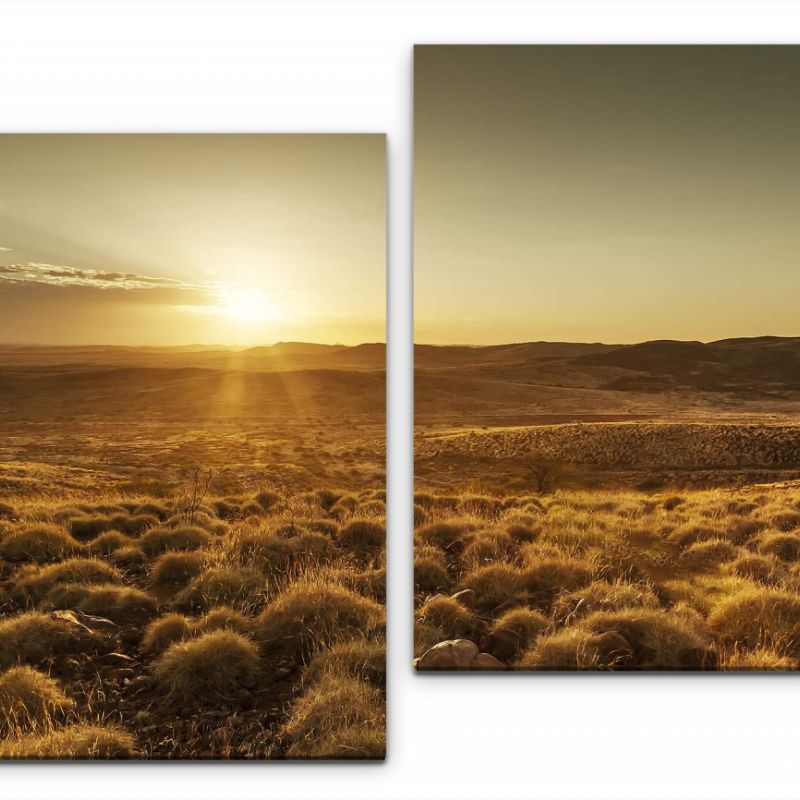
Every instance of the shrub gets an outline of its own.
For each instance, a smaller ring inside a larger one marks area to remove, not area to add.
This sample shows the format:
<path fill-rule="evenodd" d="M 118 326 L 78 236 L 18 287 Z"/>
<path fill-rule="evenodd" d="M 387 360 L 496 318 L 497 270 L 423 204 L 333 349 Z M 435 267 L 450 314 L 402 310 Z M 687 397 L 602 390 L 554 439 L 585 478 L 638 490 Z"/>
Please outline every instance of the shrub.
<path fill-rule="evenodd" d="M 442 559 L 423 555 L 415 558 L 414 565 L 414 576 L 415 586 L 420 592 L 429 593 L 450 589 L 451 580 Z"/>
<path fill-rule="evenodd" d="M 521 573 L 520 584 L 537 602 L 549 603 L 556 594 L 562 591 L 570 591 L 585 585 L 592 581 L 593 572 L 591 567 L 585 563 L 574 559 L 558 558 L 544 558 L 540 560 L 529 559 Z"/>
<path fill-rule="evenodd" d="M 729 564 L 728 569 L 732 575 L 762 583 L 769 584 L 779 583 L 784 573 L 782 566 L 775 556 L 763 556 L 745 553 Z"/>
<path fill-rule="evenodd" d="M 476 593 L 476 607 L 480 610 L 489 611 L 494 610 L 501 606 L 508 606 L 521 599 L 522 587 L 522 580 L 520 571 L 509 565 L 500 563 L 477 568 L 463 576 L 458 585 L 459 590 L 470 588 Z"/>
<path fill-rule="evenodd" d="M 353 553 L 358 557 L 364 559 L 374 558 L 384 548 L 386 534 L 384 525 L 367 519 L 353 519 L 339 531 L 337 538 L 340 548 L 347 552 Z"/>
<path fill-rule="evenodd" d="M 475 567 L 491 562 L 508 560 L 515 547 L 515 543 L 511 536 L 505 531 L 496 529 L 483 529 L 473 533 L 471 541 L 465 548 L 461 556 L 465 564 Z"/>
<path fill-rule="evenodd" d="M 170 646 L 176 642 L 182 641 L 190 637 L 194 631 L 193 625 L 185 616 L 175 613 L 170 613 L 150 623 L 145 630 L 140 646 L 143 652 L 150 654 L 159 654 L 163 652 Z"/>
<path fill-rule="evenodd" d="M 109 584 L 91 585 L 72 583 L 55 585 L 41 602 L 40 606 L 47 609 L 73 609 L 88 614 L 103 617 L 119 624 L 139 624 L 145 622 L 157 613 L 157 604 L 155 598 L 141 590 Z"/>
<path fill-rule="evenodd" d="M 80 759 L 127 759 L 136 755 L 133 737 L 128 733 L 117 728 L 83 725 L 76 725 L 39 735 L 30 735 L 0 742 L 0 758 L 11 759 L 44 759 L 49 760 Z"/>
<path fill-rule="evenodd" d="M 158 528 L 150 530 L 141 537 L 140 542 L 141 549 L 147 557 L 152 558 L 168 550 L 173 551 L 193 551 L 209 545 L 211 541 L 211 537 L 207 531 L 198 527 L 183 526 L 171 529 Z"/>
<path fill-rule="evenodd" d="M 63 693 L 57 682 L 46 675 L 28 666 L 20 666 L 12 668 L 0 675 L 0 733 L 34 729 L 48 724 L 73 708 L 74 702 Z"/>
<path fill-rule="evenodd" d="M 445 521 L 432 523 L 417 530 L 416 537 L 419 543 L 434 546 L 446 551 L 459 552 L 463 547 L 465 535 L 476 526 L 463 521 L 456 520 L 454 521 Z"/>
<path fill-rule="evenodd" d="M 154 563 L 151 570 L 151 579 L 154 585 L 163 586 L 184 586 L 192 579 L 202 572 L 205 564 L 205 558 L 202 554 L 194 552 L 165 552 Z"/>
<path fill-rule="evenodd" d="M 316 583 L 301 580 L 294 583 L 269 604 L 256 621 L 256 634 L 265 652 L 272 661 L 296 663 L 305 661 L 319 649 L 355 636 L 367 636 L 376 631 L 384 624 L 384 609 L 375 602 L 335 584 Z"/>
<path fill-rule="evenodd" d="M 265 582 L 260 573 L 252 569 L 229 567 L 209 568 L 193 579 L 190 584 L 179 592 L 173 600 L 173 604 L 176 609 L 186 611 L 204 611 L 219 605 L 232 606 L 239 609 L 258 604 L 265 588 Z"/>
<path fill-rule="evenodd" d="M 88 541 L 93 539 L 102 533 L 114 527 L 109 518 L 105 516 L 94 516 L 86 515 L 71 519 L 68 524 L 71 535 L 79 541 Z"/>
<path fill-rule="evenodd" d="M 682 547 L 686 547 L 697 542 L 721 537 L 721 532 L 714 528 L 691 523 L 687 523 L 675 528 L 667 537 L 668 542 Z"/>
<path fill-rule="evenodd" d="M 23 570 L 17 578 L 14 584 L 15 593 L 26 601 L 35 604 L 41 601 L 55 586 L 68 583 L 97 584 L 121 583 L 121 576 L 117 570 L 103 562 L 95 559 L 73 558 L 60 563 L 47 566 Z"/>
<path fill-rule="evenodd" d="M 417 612 L 416 617 L 417 623 L 424 623 L 439 629 L 444 632 L 446 638 L 470 638 L 474 631 L 476 622 L 471 612 L 455 599 L 442 595 L 438 595 L 427 600 Z"/>
<path fill-rule="evenodd" d="M 160 519 L 158 516 L 150 514 L 137 514 L 132 516 L 124 515 L 116 515 L 111 518 L 111 527 L 130 536 L 138 536 L 145 531 L 156 527 L 159 523 Z"/>
<path fill-rule="evenodd" d="M 261 491 L 252 498 L 264 511 L 269 511 L 279 504 L 280 500 L 280 495 L 266 491 Z"/>
<path fill-rule="evenodd" d="M 564 629 L 549 635 L 539 637 L 531 648 L 525 652 L 514 665 L 515 669 L 545 671 L 562 671 L 595 670 L 602 667 L 600 653 L 595 636 L 590 632 L 576 627 Z"/>
<path fill-rule="evenodd" d="M 53 526 L 36 526 L 12 533 L 0 542 L 0 558 L 13 562 L 22 562 L 29 561 L 37 563 L 43 563 L 61 560 L 75 554 L 81 549 L 81 545 L 70 535 L 60 528 Z"/>
<path fill-rule="evenodd" d="M 781 655 L 770 649 L 760 648 L 752 651 L 738 651 L 733 654 L 723 663 L 722 668 L 729 671 L 750 671 L 754 672 L 775 671 L 793 671 L 797 669 L 797 660 Z"/>
<path fill-rule="evenodd" d="M 386 656 L 385 645 L 381 642 L 375 642 L 362 638 L 341 642 L 319 652 L 310 662 L 303 673 L 303 684 L 315 683 L 330 675 L 365 681 L 378 688 L 384 689 L 386 682 Z"/>
<path fill-rule="evenodd" d="M 111 563 L 120 568 L 133 570 L 144 567 L 147 562 L 145 555 L 139 547 L 131 545 L 122 547 L 114 551 L 109 557 Z"/>
<path fill-rule="evenodd" d="M 595 634 L 615 634 L 628 643 L 632 652 L 630 660 L 625 663 L 626 668 L 649 670 L 683 670 L 716 667 L 710 647 L 710 639 L 700 620 L 662 610 L 646 609 L 628 609 L 614 612 L 596 612 L 588 617 L 582 624 L 585 629 Z"/>
<path fill-rule="evenodd" d="M 683 551 L 680 556 L 680 564 L 690 569 L 703 571 L 712 570 L 724 563 L 735 560 L 740 551 L 735 545 L 720 539 L 711 539 L 709 540 L 695 542 Z"/>
<path fill-rule="evenodd" d="M 151 502 L 145 502 L 135 506 L 132 513 L 137 516 L 151 516 L 156 518 L 159 520 L 164 520 L 169 516 L 170 512 L 166 506 Z"/>
<path fill-rule="evenodd" d="M 234 530 L 229 538 L 228 555 L 239 563 L 257 569 L 266 577 L 272 579 L 287 575 L 297 555 L 297 543 L 295 539 L 282 537 L 273 531 L 262 529 L 244 528 Z"/>
<path fill-rule="evenodd" d="M 172 644 L 153 666 L 153 674 L 157 685 L 171 700 L 181 704 L 201 703 L 206 704 L 216 704 L 228 702 L 234 699 L 240 690 L 254 688 L 261 674 L 261 662 L 256 645 L 244 637 L 228 630 L 218 630 L 206 633 L 193 640 Z"/>
<path fill-rule="evenodd" d="M 769 532 L 765 532 L 760 535 L 760 542 L 758 546 L 758 552 L 764 555 L 774 555 L 779 559 L 786 562 L 796 562 L 800 557 L 800 535 L 793 533 Z"/>
<path fill-rule="evenodd" d="M 86 629 L 38 612 L 30 612 L 0 620 L 0 669 L 6 669 L 16 664 L 40 665 L 53 657 L 85 651 L 97 646 L 100 641 L 99 637 Z"/>
<path fill-rule="evenodd" d="M 548 619 L 541 613 L 532 609 L 522 608 L 516 608 L 508 611 L 495 621 L 488 635 L 485 649 L 501 661 L 510 661 L 531 647 L 536 638 L 548 628 Z"/>
<path fill-rule="evenodd" d="M 713 608 L 709 616 L 709 626 L 724 642 L 748 649 L 766 648 L 774 650 L 781 655 L 800 655 L 800 597 L 778 589 L 759 588 L 743 589 L 733 595 L 722 598 Z"/>
<path fill-rule="evenodd" d="M 196 623 L 197 631 L 206 632 L 214 630 L 230 630 L 243 635 L 247 635 L 251 633 L 253 628 L 253 624 L 251 620 L 243 615 L 235 609 L 225 606 L 221 606 L 213 609 Z"/>
<path fill-rule="evenodd" d="M 328 676 L 308 689 L 292 706 L 288 720 L 279 733 L 279 738 L 288 745 L 286 756 L 290 758 L 323 759 L 382 759 L 385 755 L 385 713 L 383 696 L 379 690 L 363 682 L 336 676 Z"/>
<path fill-rule="evenodd" d="M 131 539 L 118 531 L 112 530 L 101 534 L 88 545 L 88 551 L 94 555 L 107 556 L 125 547 L 131 546 Z"/>
<path fill-rule="evenodd" d="M 658 608 L 660 604 L 658 599 L 645 584 L 634 584 L 622 581 L 597 581 L 583 588 L 559 595 L 553 603 L 553 617 L 565 623 L 585 616 L 596 611 L 614 611 L 637 608 Z"/>

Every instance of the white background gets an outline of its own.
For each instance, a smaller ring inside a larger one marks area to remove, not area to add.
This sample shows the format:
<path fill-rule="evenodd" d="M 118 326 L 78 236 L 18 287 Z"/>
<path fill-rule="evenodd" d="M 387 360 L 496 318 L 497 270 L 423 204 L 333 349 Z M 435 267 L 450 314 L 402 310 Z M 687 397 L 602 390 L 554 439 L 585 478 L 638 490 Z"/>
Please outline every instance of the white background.
<path fill-rule="evenodd" d="M 508 676 L 416 677 L 411 673 L 411 266 L 411 120 L 413 43 L 791 42 L 800 40 L 800 9 L 792 3 L 463 2 L 459 0 L 431 2 L 180 2 L 0 2 L 0 129 L 19 131 L 386 131 L 390 138 L 390 606 L 389 758 L 385 765 L 263 764 L 0 765 L 0 797 L 88 798 L 459 798 L 763 798 L 800 796 L 797 721 L 800 714 L 800 679 L 790 676 Z"/>

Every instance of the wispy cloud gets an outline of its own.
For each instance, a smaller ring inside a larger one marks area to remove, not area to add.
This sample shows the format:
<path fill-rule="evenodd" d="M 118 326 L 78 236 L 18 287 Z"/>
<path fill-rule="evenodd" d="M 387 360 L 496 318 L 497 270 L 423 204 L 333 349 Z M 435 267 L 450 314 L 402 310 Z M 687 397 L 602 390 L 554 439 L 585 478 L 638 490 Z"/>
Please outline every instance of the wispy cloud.
<path fill-rule="evenodd" d="M 86 287 L 102 289 L 136 290 L 165 289 L 188 290 L 211 293 L 218 292 L 218 286 L 214 283 L 193 283 L 166 277 L 157 277 L 124 272 L 102 271 L 55 264 L 30 262 L 26 264 L 0 265 L 0 281 L 22 284 L 40 284 L 65 287 Z"/>
<path fill-rule="evenodd" d="M 3 246 L 0 246 L 0 252 L 11 252 L 11 248 Z"/>

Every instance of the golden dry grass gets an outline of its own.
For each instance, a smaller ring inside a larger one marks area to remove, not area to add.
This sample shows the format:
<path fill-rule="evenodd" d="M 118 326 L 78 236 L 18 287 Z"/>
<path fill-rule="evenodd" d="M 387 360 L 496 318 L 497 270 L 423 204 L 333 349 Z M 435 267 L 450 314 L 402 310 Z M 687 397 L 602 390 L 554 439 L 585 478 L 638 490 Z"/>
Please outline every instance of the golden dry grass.
<path fill-rule="evenodd" d="M 418 493 L 415 500 L 421 511 L 416 530 L 416 655 L 446 639 L 467 638 L 511 668 L 535 670 L 759 670 L 792 670 L 800 668 L 800 551 L 797 514 L 800 507 L 800 485 L 780 484 L 726 489 L 682 489 L 680 493 L 609 489 L 562 489 L 546 495 L 506 494 L 495 495 Z"/>

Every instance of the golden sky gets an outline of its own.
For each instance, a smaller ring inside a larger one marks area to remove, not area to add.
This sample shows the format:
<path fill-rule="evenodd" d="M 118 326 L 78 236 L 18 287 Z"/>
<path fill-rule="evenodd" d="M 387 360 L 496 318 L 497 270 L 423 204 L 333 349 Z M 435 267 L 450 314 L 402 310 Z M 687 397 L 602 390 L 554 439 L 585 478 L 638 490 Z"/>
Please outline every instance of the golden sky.
<path fill-rule="evenodd" d="M 385 340 L 385 139 L 384 135 L 0 135 L 0 343 L 171 345 L 195 343 L 249 345 L 294 340 L 349 344 Z"/>
<path fill-rule="evenodd" d="M 712 46 L 422 46 L 415 49 L 415 337 L 418 342 L 479 344 L 539 340 L 630 342 L 664 338 L 699 340 L 761 335 L 800 335 L 796 295 L 800 268 L 800 47 Z"/>

